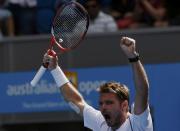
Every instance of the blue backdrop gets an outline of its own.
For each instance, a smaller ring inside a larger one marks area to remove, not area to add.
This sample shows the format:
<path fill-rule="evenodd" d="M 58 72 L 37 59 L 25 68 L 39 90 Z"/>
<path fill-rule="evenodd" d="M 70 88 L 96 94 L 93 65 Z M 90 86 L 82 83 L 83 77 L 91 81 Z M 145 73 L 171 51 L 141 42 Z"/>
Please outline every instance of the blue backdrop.
<path fill-rule="evenodd" d="M 49 72 L 46 73 L 36 87 L 31 87 L 29 84 L 35 73 L 36 72 L 18 72 L 16 73 L 0 73 L 0 106 L 1 104 L 0 112 L 1 114 L 5 113 L 30 112 L 60 111 L 65 110 L 71 110 L 64 100 L 55 84 L 53 79 Z M 149 78 L 150 84 L 150 105 L 152 109 L 152 114 L 154 121 L 155 131 L 180 131 L 180 124 L 179 120 L 180 112 L 180 96 L 179 94 L 180 90 L 179 86 L 180 72 L 180 62 L 175 64 L 167 64 L 149 65 L 145 65 L 146 70 Z M 82 93 L 84 97 L 88 102 L 96 108 L 98 108 L 98 95 L 96 91 L 97 87 L 101 84 L 107 81 L 113 80 L 118 81 L 125 84 L 130 88 L 131 98 L 132 103 L 134 96 L 134 88 L 131 69 L 129 66 L 120 66 L 118 67 L 96 68 L 72 69 L 68 71 L 77 73 L 77 78 L 78 90 Z"/>

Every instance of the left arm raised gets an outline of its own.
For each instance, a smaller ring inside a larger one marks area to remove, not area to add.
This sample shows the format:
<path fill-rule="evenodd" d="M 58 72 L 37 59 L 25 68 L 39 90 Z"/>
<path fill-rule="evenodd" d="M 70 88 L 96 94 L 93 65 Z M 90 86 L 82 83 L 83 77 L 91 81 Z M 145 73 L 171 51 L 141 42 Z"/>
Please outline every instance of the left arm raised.
<path fill-rule="evenodd" d="M 135 97 L 134 113 L 137 114 L 137 115 L 142 113 L 147 108 L 148 104 L 148 96 L 149 84 L 147 76 L 143 66 L 140 61 L 139 59 L 139 61 L 132 63 L 131 64 L 133 72 L 134 81 L 136 90 Z"/>
<path fill-rule="evenodd" d="M 133 76 L 135 85 L 135 90 L 136 88 L 135 98 L 134 113 L 138 115 L 144 112 L 148 105 L 148 100 L 149 84 L 147 76 L 144 68 L 140 60 L 137 59 L 136 61 L 132 62 L 131 63 L 132 68 L 133 72 Z M 126 54 L 127 58 L 136 58 L 138 55 L 137 51 L 136 53 L 135 40 L 127 37 L 123 37 L 121 40 L 120 45 L 124 53 Z"/>

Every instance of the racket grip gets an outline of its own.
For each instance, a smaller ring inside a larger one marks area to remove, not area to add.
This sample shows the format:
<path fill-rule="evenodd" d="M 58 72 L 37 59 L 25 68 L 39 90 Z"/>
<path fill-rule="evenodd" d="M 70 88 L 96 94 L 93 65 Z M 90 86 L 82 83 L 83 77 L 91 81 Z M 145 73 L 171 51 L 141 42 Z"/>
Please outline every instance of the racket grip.
<path fill-rule="evenodd" d="M 42 65 L 39 69 L 38 71 L 31 82 L 30 81 L 31 86 L 34 86 L 32 87 L 36 86 L 37 82 L 38 83 L 42 76 L 45 72 L 47 68 L 46 68 Z"/>

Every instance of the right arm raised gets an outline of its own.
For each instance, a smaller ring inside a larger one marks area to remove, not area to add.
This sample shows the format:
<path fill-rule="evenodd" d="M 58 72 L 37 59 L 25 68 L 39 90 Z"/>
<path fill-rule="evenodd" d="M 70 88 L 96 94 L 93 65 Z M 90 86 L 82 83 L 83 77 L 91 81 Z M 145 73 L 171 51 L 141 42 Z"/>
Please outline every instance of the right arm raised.
<path fill-rule="evenodd" d="M 60 89 L 62 94 L 64 97 L 64 98 L 77 113 L 83 115 L 83 110 L 86 103 L 83 98 L 82 96 L 75 87 L 71 84 L 62 71 L 58 65 L 58 59 L 57 57 L 53 57 L 49 55 L 46 52 L 45 56 L 44 54 L 43 63 L 48 63 L 48 69 L 51 70 L 51 74 L 52 74 L 55 80 L 57 85 Z"/>
<path fill-rule="evenodd" d="M 69 82 L 60 87 L 62 93 L 65 99 L 72 107 L 76 112 L 81 114 L 82 116 L 83 114 L 83 110 L 86 103 L 83 98 L 82 96 L 74 86 Z"/>

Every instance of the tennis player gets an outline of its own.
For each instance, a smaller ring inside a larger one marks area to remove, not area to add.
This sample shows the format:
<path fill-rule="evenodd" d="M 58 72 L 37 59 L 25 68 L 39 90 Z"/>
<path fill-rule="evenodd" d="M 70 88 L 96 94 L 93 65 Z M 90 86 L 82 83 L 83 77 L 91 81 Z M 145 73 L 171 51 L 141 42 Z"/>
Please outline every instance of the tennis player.
<path fill-rule="evenodd" d="M 69 104 L 75 111 L 83 116 L 84 120 L 84 126 L 93 130 L 94 131 L 153 131 L 153 125 L 148 102 L 149 86 L 148 79 L 146 73 L 142 64 L 139 58 L 139 54 L 136 51 L 135 40 L 131 38 L 127 37 L 122 37 L 120 42 L 120 46 L 123 51 L 127 57 L 132 67 L 135 86 L 136 92 L 135 97 L 134 104 L 131 114 L 129 111 L 129 92 L 127 87 L 123 84 L 115 82 L 109 82 L 104 84 L 99 87 L 100 98 L 99 99 L 99 104 L 100 110 L 96 110 L 91 106 L 86 103 L 82 96 L 75 87 L 71 84 L 62 71 L 58 65 L 58 57 L 54 58 L 46 54 L 44 56 L 43 63 L 49 62 L 48 70 L 50 69 L 58 87 L 60 88 L 63 95 L 65 99 Z"/>

